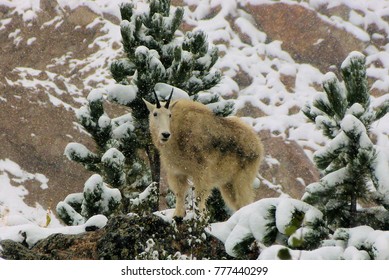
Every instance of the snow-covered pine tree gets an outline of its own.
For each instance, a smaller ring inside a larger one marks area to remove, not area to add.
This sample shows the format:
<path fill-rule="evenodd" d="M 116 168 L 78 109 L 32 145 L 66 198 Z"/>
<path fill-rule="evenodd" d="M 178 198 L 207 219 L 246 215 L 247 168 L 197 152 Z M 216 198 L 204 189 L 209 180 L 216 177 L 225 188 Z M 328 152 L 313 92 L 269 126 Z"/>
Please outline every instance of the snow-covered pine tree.
<path fill-rule="evenodd" d="M 120 204 L 123 212 L 128 212 L 130 208 L 130 203 L 131 195 L 137 189 L 142 189 L 148 186 L 151 182 L 150 173 L 134 149 L 133 143 L 137 140 L 133 132 L 132 119 L 130 113 L 114 119 L 109 118 L 104 109 L 104 99 L 105 89 L 94 89 L 89 93 L 86 104 L 76 111 L 76 116 L 78 121 L 85 131 L 90 134 L 95 143 L 95 152 L 90 151 L 87 147 L 79 143 L 69 143 L 65 149 L 65 155 L 71 160 L 80 163 L 88 170 L 99 174 L 104 182 L 110 186 L 120 191 L 120 198 L 115 192 L 115 202 L 108 209 L 99 213 L 92 211 L 81 210 L 81 204 L 86 209 L 103 209 L 94 205 L 99 203 L 96 199 L 104 197 L 112 193 L 107 191 L 107 187 L 95 187 L 93 193 L 95 193 L 95 199 L 88 199 L 88 191 L 69 195 L 66 199 L 57 205 L 57 212 L 62 220 L 67 224 L 78 224 L 90 217 L 87 213 L 104 214 L 108 216 L 116 211 Z M 115 88 L 121 85 L 114 85 Z"/>
<path fill-rule="evenodd" d="M 326 146 L 314 153 L 314 161 L 324 176 L 320 181 L 307 186 L 303 200 L 318 207 L 324 214 L 329 225 L 335 228 L 355 226 L 366 222 L 372 226 L 388 228 L 389 224 L 389 181 L 385 178 L 389 172 L 387 160 L 373 143 L 369 136 L 369 129 L 373 123 L 383 117 L 389 110 L 389 102 L 374 110 L 371 105 L 366 73 L 365 59 L 364 55 L 358 52 L 352 52 L 342 64 L 341 69 L 343 81 L 342 84 L 332 72 L 326 74 L 323 84 L 325 94 L 321 95 L 313 102 L 313 106 L 307 106 L 303 111 L 306 116 L 317 125 L 330 140 Z M 383 208 L 359 209 L 358 202 L 375 202 Z"/>
<path fill-rule="evenodd" d="M 71 225 L 79 224 L 84 222 L 93 215 L 98 214 L 103 214 L 107 216 L 117 212 L 119 205 L 121 205 L 124 212 L 129 210 L 130 193 L 129 188 L 140 185 L 143 186 L 151 183 L 150 176 L 147 176 L 147 170 L 137 155 L 128 144 L 134 141 L 133 127 L 131 125 L 131 116 L 127 115 L 114 119 L 110 119 L 104 110 L 104 101 L 103 94 L 105 90 L 94 89 L 90 92 L 87 98 L 87 104 L 76 111 L 76 116 L 78 121 L 85 131 L 89 133 L 96 144 L 95 152 L 90 151 L 87 147 L 79 143 L 69 143 L 65 149 L 65 155 L 71 160 L 80 163 L 88 170 L 99 174 L 92 175 L 85 185 L 83 192 L 71 194 L 58 204 L 56 209 L 59 216 L 66 224 Z M 107 184 L 115 189 L 108 188 L 103 182 Z M 97 182 L 96 176 L 102 180 Z"/>
<path fill-rule="evenodd" d="M 66 225 L 78 225 L 83 224 L 90 218 L 95 215 L 102 214 L 108 217 L 113 214 L 114 214 L 121 202 L 121 192 L 117 189 L 107 187 L 100 175 L 94 174 L 86 181 L 84 188 L 83 193 L 76 193 L 68 195 L 65 200 L 58 203 L 56 210 L 59 216 Z"/>
<path fill-rule="evenodd" d="M 95 153 L 80 143 L 70 143 L 65 150 L 65 154 L 69 159 L 82 164 L 87 169 L 100 175 L 105 183 L 121 191 L 121 207 L 123 212 L 136 211 L 154 211 L 158 209 L 159 190 L 151 182 L 159 182 L 160 173 L 159 156 L 152 144 L 148 128 L 148 112 L 141 98 L 154 102 L 154 89 L 162 97 L 164 89 L 169 88 L 164 82 L 175 86 L 175 96 L 184 94 L 188 98 L 187 93 L 178 88 L 181 88 L 188 92 L 192 99 L 210 105 L 215 114 L 228 115 L 233 111 L 233 103 L 224 100 L 217 94 L 199 92 L 210 88 L 219 82 L 221 78 L 220 72 L 212 69 L 218 57 L 216 48 L 209 48 L 205 35 L 202 31 L 190 32 L 176 37 L 183 15 L 183 8 L 170 9 L 170 1 L 162 0 L 151 0 L 148 4 L 140 1 L 136 4 L 124 3 L 120 8 L 122 19 L 121 29 L 126 57 L 113 62 L 111 66 L 112 77 L 119 83 L 111 85 L 104 89 L 93 89 L 87 97 L 87 104 L 76 111 L 77 119 L 85 131 L 89 133 L 96 144 Z M 78 193 L 71 195 L 58 205 L 57 210 L 66 223 L 85 220 L 80 211 L 84 194 Z M 132 112 L 112 120 L 104 111 L 104 94 L 107 94 L 109 100 L 129 107 Z M 150 205 L 146 205 L 144 196 L 146 193 L 153 197 L 149 199 Z M 146 152 L 149 162 L 144 161 L 143 152 Z M 140 193 L 143 199 L 136 198 L 135 193 Z M 143 201 L 135 204 L 131 207 L 133 201 Z M 223 204 L 220 194 L 217 199 Z"/>
<path fill-rule="evenodd" d="M 116 188 L 120 188 L 126 184 L 126 176 L 124 168 L 125 158 L 122 152 L 119 151 L 118 148 L 124 148 L 118 140 L 114 139 L 114 131 L 124 120 L 111 120 L 104 111 L 103 100 L 103 90 L 99 90 L 95 89 L 90 92 L 87 98 L 87 104 L 76 111 L 76 115 L 77 119 L 84 129 L 89 133 L 96 144 L 96 153 L 91 152 L 88 148 L 81 144 L 77 143 L 69 143 L 65 149 L 65 154 L 69 159 L 82 164 L 88 170 L 101 174 L 107 183 Z"/>
<path fill-rule="evenodd" d="M 195 31 L 182 34 L 178 29 L 182 21 L 184 11 L 182 7 L 170 8 L 170 0 L 151 0 L 147 3 L 140 1 L 135 4 L 131 2 L 122 4 L 120 10 L 122 19 L 121 26 L 122 41 L 126 57 L 115 61 L 111 65 L 111 73 L 116 82 L 128 89 L 124 90 L 108 90 L 108 100 L 130 107 L 133 120 L 134 131 L 137 140 L 132 143 L 133 149 L 146 151 L 151 171 L 152 181 L 159 183 L 160 179 L 160 161 L 158 152 L 152 143 L 148 125 L 148 117 L 149 113 L 142 99 L 155 103 L 154 89 L 157 83 L 165 83 L 185 91 L 194 100 L 209 105 L 216 114 L 226 116 L 233 112 L 233 102 L 225 101 L 217 94 L 207 93 L 199 93 L 214 87 L 221 79 L 221 72 L 212 68 L 219 57 L 217 47 L 209 47 L 206 36 L 202 31 Z M 157 95 L 167 97 L 166 93 L 157 90 Z M 154 209 L 157 210 L 157 203 Z"/>

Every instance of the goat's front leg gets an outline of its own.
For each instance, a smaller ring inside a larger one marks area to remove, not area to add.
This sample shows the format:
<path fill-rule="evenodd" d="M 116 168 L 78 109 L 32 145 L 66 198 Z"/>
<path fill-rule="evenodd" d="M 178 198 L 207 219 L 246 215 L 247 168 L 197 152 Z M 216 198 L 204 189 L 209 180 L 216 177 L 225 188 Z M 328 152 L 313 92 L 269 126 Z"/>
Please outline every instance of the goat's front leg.
<path fill-rule="evenodd" d="M 195 190 L 195 196 L 198 208 L 200 212 L 200 215 L 204 217 L 206 214 L 206 204 L 207 200 L 211 193 L 211 188 L 209 187 L 209 183 L 205 181 L 200 178 L 198 178 L 194 180 Z"/>
<path fill-rule="evenodd" d="M 168 173 L 167 176 L 169 187 L 173 192 L 175 194 L 176 200 L 176 208 L 174 213 L 174 217 L 184 218 L 182 217 L 184 217 L 186 213 L 185 206 L 185 199 L 189 186 L 188 182 L 188 178 L 186 175 L 180 174 L 176 174 Z"/>

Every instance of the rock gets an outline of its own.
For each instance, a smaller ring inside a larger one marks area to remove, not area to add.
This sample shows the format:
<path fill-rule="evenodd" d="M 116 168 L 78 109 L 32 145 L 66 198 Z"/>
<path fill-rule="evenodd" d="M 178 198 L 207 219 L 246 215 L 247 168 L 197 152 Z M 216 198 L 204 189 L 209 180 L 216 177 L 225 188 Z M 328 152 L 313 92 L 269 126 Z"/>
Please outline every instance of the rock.
<path fill-rule="evenodd" d="M 110 220 L 106 228 L 106 234 L 98 241 L 98 250 L 100 258 L 105 259 L 133 259 L 145 250 L 146 243 L 149 238 L 153 238 L 157 242 L 162 239 L 167 238 L 163 242 L 167 244 L 171 244 L 171 236 L 166 231 L 171 232 L 170 225 L 153 215 L 147 217 L 129 216 L 122 215 L 114 217 Z"/>
<path fill-rule="evenodd" d="M 219 242 L 211 236 L 207 236 L 207 240 L 204 242 L 188 244 L 186 239 L 190 239 L 197 234 L 200 235 L 205 232 L 201 230 L 197 232 L 190 221 L 185 222 L 175 227 L 171 224 L 154 215 L 149 215 L 142 217 L 135 215 L 119 215 L 110 219 L 105 229 L 106 233 L 97 243 L 99 259 L 146 259 L 151 257 L 144 254 L 145 249 L 149 243 L 150 238 L 154 244 L 153 250 L 157 251 L 159 255 L 158 259 L 175 258 L 177 252 L 200 259 L 203 258 L 219 259 L 228 258 L 224 250 L 223 244 Z M 214 246 L 209 246 L 210 242 Z M 200 239 L 199 235 L 196 239 Z"/>
<path fill-rule="evenodd" d="M 344 30 L 340 29 L 321 19 L 317 13 L 300 5 L 291 5 L 284 3 L 277 3 L 273 4 L 247 5 L 243 8 L 253 16 L 260 29 L 262 29 L 267 35 L 269 40 L 278 40 L 283 42 L 282 47 L 285 50 L 298 62 L 303 63 L 309 63 L 317 67 L 323 72 L 327 72 L 331 65 L 339 66 L 351 51 L 357 50 L 362 52 L 365 48 L 365 42 L 362 42 L 353 35 Z"/>
<path fill-rule="evenodd" d="M 349 20 L 349 16 L 351 11 L 353 11 L 347 5 L 341 4 L 340 5 L 336 5 L 329 7 L 329 5 L 322 5 L 318 8 L 318 12 L 329 17 L 334 16 L 336 16 L 343 19 L 344 20 Z"/>
<path fill-rule="evenodd" d="M 98 259 L 97 246 L 97 242 L 105 232 L 104 230 L 97 230 L 97 231 L 74 235 L 54 234 L 43 240 L 39 242 L 34 246 L 32 250 L 38 253 L 38 255 L 43 255 L 50 259 L 65 260 L 95 259 Z"/>
<path fill-rule="evenodd" d="M 54 234 L 45 239 L 38 242 L 35 246 L 30 249 L 17 242 L 9 240 L 4 240 L 0 242 L 3 251 L 0 251 L 0 257 L 9 260 L 63 260 L 98 259 L 96 244 L 98 237 L 105 231 L 101 230 L 94 232 L 90 232 L 76 235 Z"/>
<path fill-rule="evenodd" d="M 99 16 L 93 12 L 89 7 L 85 6 L 80 6 L 70 12 L 68 18 L 67 18 L 69 22 L 75 25 L 85 26 L 89 24 L 95 20 L 95 19 Z"/>
<path fill-rule="evenodd" d="M 155 251 L 159 253 L 159 259 L 173 258 L 178 258 L 184 254 L 188 257 L 199 258 L 224 259 L 229 258 L 224 249 L 224 245 L 221 242 L 209 235 L 205 242 L 193 242 L 189 245 L 188 240 L 194 239 L 199 240 L 204 232 L 193 227 L 193 222 L 189 221 L 183 223 L 176 228 L 171 224 L 152 214 L 141 217 L 135 214 L 133 215 L 120 215 L 112 217 L 104 228 L 91 232 L 87 232 L 75 235 L 54 234 L 45 239 L 40 241 L 30 249 L 19 243 L 9 240 L 0 241 L 0 244 L 3 249 L 0 253 L 1 258 L 12 260 L 20 259 L 27 260 L 37 259 L 66 260 L 93 259 L 102 259 L 111 260 L 115 259 L 128 260 L 139 258 L 140 259 L 150 259 Z M 149 255 L 145 250 L 149 244 L 153 247 Z"/>
<path fill-rule="evenodd" d="M 259 172 L 267 182 L 262 182 L 262 186 L 257 191 L 257 200 L 269 197 L 277 197 L 282 193 L 286 194 L 295 199 L 301 199 L 301 198 L 305 191 L 305 187 L 309 184 L 318 181 L 320 178 L 320 173 L 310 159 L 306 155 L 303 149 L 295 141 L 285 140 L 281 137 L 277 137 L 273 135 L 268 131 L 261 131 L 260 136 L 265 148 L 265 159 L 262 164 Z"/>
<path fill-rule="evenodd" d="M 44 256 L 37 254 L 21 244 L 17 242 L 10 240 L 4 240 L 0 242 L 0 243 L 2 250 L 0 250 L 0 258 L 4 258 L 8 260 L 28 260 L 41 259 L 45 259 Z"/>
<path fill-rule="evenodd" d="M 242 116 L 248 117 L 257 118 L 266 116 L 266 113 L 264 112 L 259 108 L 255 106 L 254 106 L 249 102 L 248 101 L 245 105 L 236 112 L 236 116 L 240 117 L 244 117 Z M 266 103 L 266 99 L 264 102 L 262 99 L 262 102 Z"/>
<path fill-rule="evenodd" d="M 239 66 L 239 69 L 235 75 L 232 79 L 238 83 L 240 89 L 243 89 L 249 86 L 253 81 L 252 77 Z"/>
<path fill-rule="evenodd" d="M 286 90 L 289 92 L 293 93 L 295 89 L 296 80 L 296 76 L 281 74 L 280 75 L 280 80 L 284 85 Z"/>

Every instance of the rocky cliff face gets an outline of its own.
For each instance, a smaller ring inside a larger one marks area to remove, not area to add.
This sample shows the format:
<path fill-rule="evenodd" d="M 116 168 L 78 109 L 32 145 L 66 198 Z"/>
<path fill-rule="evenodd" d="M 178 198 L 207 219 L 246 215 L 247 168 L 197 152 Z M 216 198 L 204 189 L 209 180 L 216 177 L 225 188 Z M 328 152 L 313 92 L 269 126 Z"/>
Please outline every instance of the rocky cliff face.
<path fill-rule="evenodd" d="M 73 10 L 66 7 L 62 9 L 54 1 L 41 1 L 41 10 L 37 12 L 36 17 L 30 20 L 23 20 L 24 15 L 15 13 L 12 8 L 2 7 L 2 18 L 8 18 L 0 30 L 1 47 L 0 54 L 0 89 L 1 93 L 0 112 L 0 158 L 12 160 L 31 173 L 41 173 L 49 179 L 49 189 L 41 189 L 38 181 L 30 180 L 25 184 L 29 191 L 27 201 L 34 206 L 35 201 L 46 207 L 55 208 L 56 204 L 69 193 L 81 190 L 88 174 L 75 164 L 68 161 L 63 155 L 65 145 L 75 139 L 88 145 L 94 145 L 87 136 L 79 130 L 75 124 L 74 109 L 80 107 L 84 98 L 92 87 L 99 86 L 101 77 L 90 78 L 92 74 L 107 76 L 109 60 L 99 66 L 90 65 L 99 54 L 100 48 L 97 41 L 108 35 L 101 30 L 103 21 L 109 22 L 85 7 L 80 7 Z M 120 46 L 115 45 L 112 51 Z M 109 17 L 117 23 L 117 19 Z"/>
<path fill-rule="evenodd" d="M 276 3 L 265 5 L 247 5 L 245 8 L 254 18 L 259 27 L 267 34 L 270 40 L 278 40 L 283 42 L 282 46 L 292 57 L 297 62 L 304 63 L 308 63 L 318 68 L 324 73 L 328 71 L 330 66 L 339 66 L 347 55 L 354 50 L 363 51 L 367 44 L 367 42 L 358 38 L 354 35 L 324 20 L 318 12 L 299 5 L 290 5 L 283 3 Z"/>
<path fill-rule="evenodd" d="M 345 5 L 332 6 L 328 5 L 312 6 L 306 1 L 265 3 L 248 4 L 244 1 L 228 1 L 220 6 L 213 6 L 206 1 L 199 1 L 198 5 L 187 6 L 183 29 L 202 28 L 206 26 L 210 41 L 219 47 L 221 58 L 217 66 L 226 74 L 221 86 L 215 89 L 226 97 L 237 99 L 237 115 L 248 118 L 259 132 L 266 148 L 266 156 L 260 172 L 264 178 L 256 198 L 279 196 L 283 193 L 300 199 L 306 185 L 319 179 L 319 174 L 310 159 L 313 151 L 326 142 L 310 127 L 309 133 L 301 133 L 301 126 L 306 126 L 300 110 L 309 96 L 321 91 L 320 74 L 336 68 L 350 51 L 356 50 L 367 53 L 372 90 L 377 98 L 387 91 L 389 84 L 385 77 L 388 62 L 382 52 L 388 43 L 388 17 L 382 16 L 373 20 L 369 10 L 352 8 Z M 31 8 L 22 12 L 11 5 L 0 6 L 0 159 L 8 159 L 20 165 L 22 169 L 34 174 L 43 174 L 48 180 L 48 188 L 43 188 L 39 175 L 22 182 L 29 192 L 24 201 L 33 206 L 37 202 L 45 208 L 53 207 L 69 193 L 82 191 L 85 180 L 91 175 L 76 164 L 69 161 L 62 155 L 66 144 L 72 141 L 81 142 L 92 149 L 93 143 L 75 122 L 74 110 L 81 106 L 90 90 L 113 82 L 108 69 L 112 59 L 122 55 L 120 39 L 118 12 L 98 4 L 75 6 L 59 4 L 55 1 L 41 0 L 39 8 Z M 124 110 L 106 102 L 111 116 L 120 115 Z M 0 167 L 0 172 L 8 172 L 11 179 L 18 179 L 10 171 Z M 177 5 L 187 5 L 185 1 L 172 1 Z M 94 258 L 96 253 L 92 252 L 85 258 Z M 384 128 L 376 133 L 387 133 Z"/>

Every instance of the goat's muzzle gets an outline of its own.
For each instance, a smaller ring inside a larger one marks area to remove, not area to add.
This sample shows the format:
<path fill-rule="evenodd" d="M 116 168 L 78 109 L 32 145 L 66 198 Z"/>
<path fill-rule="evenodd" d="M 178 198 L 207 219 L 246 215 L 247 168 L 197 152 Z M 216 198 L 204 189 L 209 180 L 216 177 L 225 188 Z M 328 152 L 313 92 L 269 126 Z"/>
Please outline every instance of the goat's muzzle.
<path fill-rule="evenodd" d="M 162 132 L 161 135 L 162 136 L 161 139 L 163 142 L 167 142 L 169 139 L 171 134 L 168 132 Z"/>

